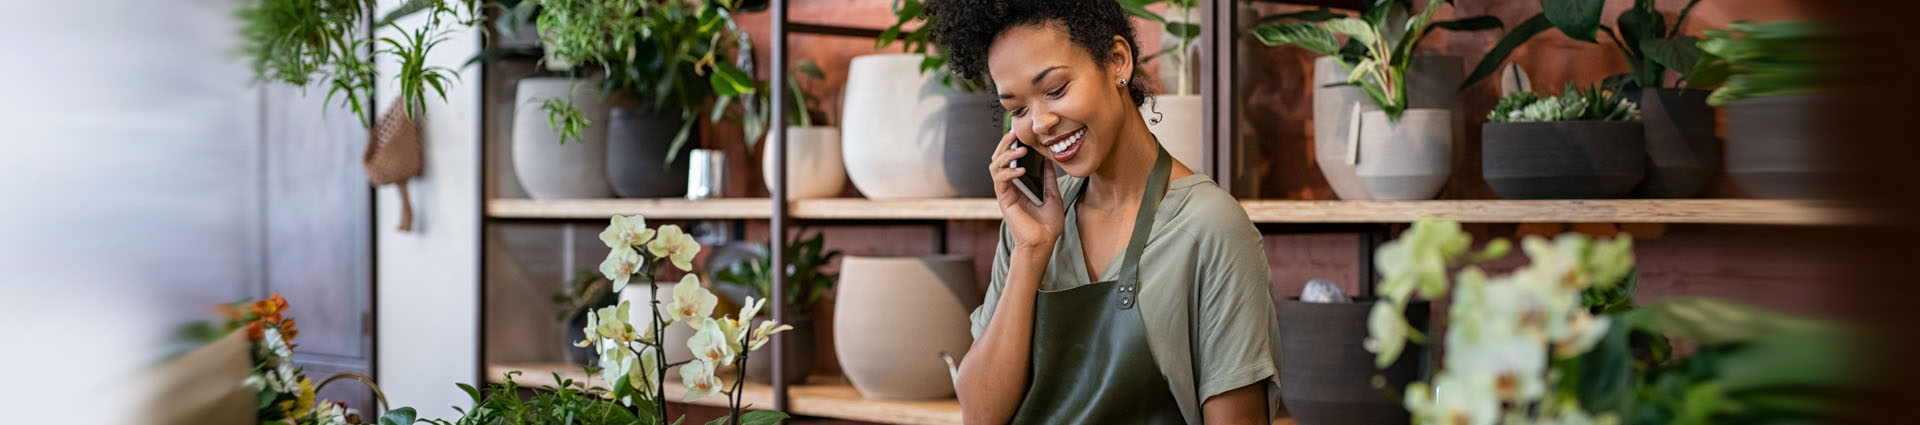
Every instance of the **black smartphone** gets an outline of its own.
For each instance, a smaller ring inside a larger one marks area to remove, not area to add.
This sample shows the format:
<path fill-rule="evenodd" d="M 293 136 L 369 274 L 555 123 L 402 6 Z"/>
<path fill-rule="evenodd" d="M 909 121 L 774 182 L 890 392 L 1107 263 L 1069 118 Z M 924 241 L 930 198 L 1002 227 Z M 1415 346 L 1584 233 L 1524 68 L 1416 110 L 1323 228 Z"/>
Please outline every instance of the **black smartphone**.
<path fill-rule="evenodd" d="M 1036 205 L 1045 205 L 1044 191 L 1045 175 L 1043 167 L 1051 166 L 1044 154 L 1029 146 L 1023 156 L 1016 160 L 1016 165 L 1027 170 L 1025 174 L 1015 179 L 1013 183 L 1029 201 Z M 1020 141 L 1014 140 L 1015 146 L 1023 146 Z"/>

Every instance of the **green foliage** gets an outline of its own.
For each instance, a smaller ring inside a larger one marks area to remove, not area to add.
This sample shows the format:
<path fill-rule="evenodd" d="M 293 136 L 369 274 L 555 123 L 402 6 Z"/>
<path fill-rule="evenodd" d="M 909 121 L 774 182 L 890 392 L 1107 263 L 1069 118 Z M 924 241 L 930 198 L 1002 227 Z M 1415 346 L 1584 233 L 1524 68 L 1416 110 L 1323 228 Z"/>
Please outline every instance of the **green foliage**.
<path fill-rule="evenodd" d="M 539 0 L 541 10 L 537 21 L 543 42 L 551 48 L 548 59 L 577 68 L 598 68 L 606 72 L 601 89 L 607 93 L 628 92 L 657 110 L 678 110 L 682 115 L 682 127 L 671 142 L 667 162 L 676 160 L 703 110 L 711 106 L 722 108 L 734 98 L 756 94 L 750 75 L 735 60 L 750 60 L 751 45 L 748 37 L 732 17 L 733 1 L 625 0 Z M 562 135 L 561 144 L 576 137 L 591 122 L 567 116 L 578 114 L 568 101 L 548 110 L 553 128 Z M 736 57 L 732 52 L 737 47 L 742 53 Z M 720 115 L 715 113 L 710 120 L 717 121 Z M 758 141 L 748 139 L 749 147 Z"/>
<path fill-rule="evenodd" d="M 1177 70 L 1175 94 L 1188 94 L 1189 82 L 1193 79 L 1191 64 L 1193 48 L 1202 31 L 1197 13 L 1198 0 L 1120 0 L 1119 2 L 1129 15 L 1147 20 L 1161 25 L 1166 34 L 1172 35 L 1179 41 L 1169 46 L 1164 46 L 1161 50 L 1141 57 L 1139 61 L 1143 63 L 1162 57 L 1167 57 L 1173 60 Z M 1166 17 L 1146 9 L 1149 5 L 1166 3 Z"/>
<path fill-rule="evenodd" d="M 839 250 L 825 250 L 824 245 L 824 234 L 816 233 L 810 238 L 802 239 L 788 246 L 785 255 L 789 265 L 786 303 L 802 312 L 808 311 L 826 291 L 831 290 L 838 280 L 838 274 L 823 273 L 821 269 L 842 254 Z M 753 260 L 741 261 L 728 266 L 714 274 L 715 281 L 751 288 L 761 298 L 768 298 L 771 293 L 771 258 L 763 257 Z M 761 245 L 763 250 L 771 249 L 769 245 Z"/>
<path fill-rule="evenodd" d="M 1694 68 L 1698 71 L 1687 80 L 1688 87 L 1699 88 L 1721 85 L 1709 97 L 1708 104 L 1718 107 L 1735 100 L 1754 97 L 1827 91 L 1832 89 L 1829 66 L 1836 60 L 1829 44 L 1832 33 L 1820 25 L 1804 21 L 1782 21 L 1763 23 L 1736 21 L 1723 30 L 1710 29 L 1703 32 L 1708 37 L 1697 44 L 1702 52 Z"/>
<path fill-rule="evenodd" d="M 1396 121 L 1408 106 L 1406 76 L 1415 47 L 1427 32 L 1436 28 L 1469 31 L 1499 28 L 1503 24 L 1493 16 L 1476 16 L 1453 21 L 1432 22 L 1433 18 L 1443 0 L 1429 0 L 1420 13 L 1409 15 L 1411 4 L 1406 0 L 1380 0 L 1356 19 L 1326 10 L 1299 12 L 1261 17 L 1262 24 L 1252 29 L 1254 37 L 1268 45 L 1293 45 L 1323 55 L 1339 57 L 1338 64 L 1350 74 L 1345 84 L 1360 86 L 1373 102 Z M 1348 38 L 1343 44 L 1337 44 L 1339 35 Z"/>
<path fill-rule="evenodd" d="M 1541 97 L 1530 92 L 1515 93 L 1500 100 L 1487 117 L 1490 122 L 1607 121 L 1639 121 L 1640 113 L 1635 103 L 1622 97 L 1616 92 L 1595 87 L 1579 88 L 1569 82 L 1561 95 Z"/>
<path fill-rule="evenodd" d="M 1630 70 L 1624 77 L 1611 79 L 1619 83 L 1609 88 L 1622 91 L 1662 87 L 1665 73 L 1670 68 L 1685 78 L 1694 72 L 1694 60 L 1699 54 L 1694 37 L 1682 35 L 1681 30 L 1686 19 L 1700 0 L 1688 0 L 1670 26 L 1665 15 L 1657 9 L 1654 0 L 1635 0 L 1634 5 L 1617 16 L 1613 28 L 1600 23 L 1604 0 L 1540 0 L 1542 12 L 1515 27 L 1477 64 L 1464 83 L 1463 88 L 1495 73 L 1519 45 L 1550 28 L 1557 28 L 1569 38 L 1590 43 L 1599 43 L 1595 33 L 1605 33 L 1630 66 Z"/>
<path fill-rule="evenodd" d="M 373 92 L 378 76 L 376 64 L 381 56 L 391 56 L 400 66 L 394 84 L 409 117 L 425 106 L 429 88 L 439 98 L 444 98 L 452 69 L 426 66 L 426 58 L 434 46 L 445 40 L 451 26 L 469 26 L 478 20 L 477 0 L 412 0 L 375 22 L 374 28 L 388 28 L 401 36 L 372 38 L 363 23 L 376 4 L 374 0 L 248 0 L 236 14 L 241 22 L 242 54 L 249 58 L 255 80 L 284 83 L 305 88 L 317 83 L 328 86 L 327 103 L 339 96 L 341 105 L 351 108 L 364 126 L 371 126 Z M 398 26 L 397 19 L 426 11 L 427 24 L 410 30 Z"/>
<path fill-rule="evenodd" d="M 927 0 L 894 0 L 891 8 L 896 18 L 895 22 L 885 29 L 875 42 L 874 48 L 879 49 L 887 47 L 897 42 L 901 44 L 903 52 L 925 55 L 919 67 L 922 73 L 938 70 L 942 84 L 955 89 L 968 92 L 980 92 L 986 88 L 978 82 L 954 77 L 946 68 L 947 57 L 938 51 L 937 46 L 932 43 L 932 31 L 937 18 L 924 15 Z M 905 29 L 907 24 L 916 20 L 921 22 L 919 26 L 912 30 Z"/>
<path fill-rule="evenodd" d="M 1676 361 L 1638 364 L 1637 389 L 1625 420 L 1634 424 L 1787 423 L 1816 423 L 1834 418 L 1839 402 L 1857 387 L 1858 372 L 1848 367 L 1856 361 L 1852 336 L 1839 324 L 1798 318 L 1737 303 L 1698 298 L 1684 297 L 1661 301 L 1618 317 L 1634 330 L 1664 334 L 1697 342 L 1700 349 L 1689 357 Z"/>
<path fill-rule="evenodd" d="M 632 411 L 614 401 L 599 397 L 607 390 L 553 375 L 559 387 L 545 386 L 537 388 L 530 397 L 522 398 L 520 393 L 523 388 L 512 380 L 519 372 L 507 374 L 505 382 L 490 385 L 483 391 L 464 384 L 458 384 L 471 398 L 472 404 L 468 409 L 455 408 L 462 416 L 453 420 L 437 419 L 426 419 L 421 422 L 437 425 L 552 425 L 575 424 L 617 425 L 651 425 L 655 423 L 652 404 L 640 399 Z"/>
<path fill-rule="evenodd" d="M 811 81 L 825 81 L 825 73 L 813 61 L 801 60 L 795 62 L 787 74 L 788 84 L 786 88 L 788 92 L 786 99 L 788 108 L 787 126 L 807 127 L 814 125 L 814 115 L 818 115 L 824 119 L 828 106 L 806 92 L 801 84 L 803 80 L 802 76 L 811 77 Z M 724 107 L 733 99 L 727 98 L 720 98 L 713 111 L 715 121 L 729 116 L 741 124 L 750 148 L 754 145 L 753 141 L 761 140 L 767 133 L 771 119 L 771 96 L 758 96 L 754 106 L 740 108 L 737 114 L 729 114 L 732 110 Z M 755 81 L 756 91 L 771 93 L 771 81 Z"/>

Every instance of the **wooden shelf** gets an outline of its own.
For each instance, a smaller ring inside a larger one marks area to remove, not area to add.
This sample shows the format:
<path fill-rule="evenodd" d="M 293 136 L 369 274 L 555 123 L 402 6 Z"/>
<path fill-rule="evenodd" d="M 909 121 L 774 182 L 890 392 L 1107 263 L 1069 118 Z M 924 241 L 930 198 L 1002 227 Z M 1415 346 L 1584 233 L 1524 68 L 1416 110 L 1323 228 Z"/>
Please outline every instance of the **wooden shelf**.
<path fill-rule="evenodd" d="M 961 424 L 960 407 L 955 399 L 925 401 L 873 401 L 863 399 L 854 388 L 843 383 L 789 386 L 788 413 L 794 415 L 897 424 L 936 425 Z M 488 367 L 488 382 L 499 382 L 507 372 L 516 371 L 524 372 L 515 381 L 525 386 L 550 386 L 557 385 L 552 376 L 556 372 L 563 378 L 601 386 L 607 385 L 599 376 L 587 376 L 578 366 L 559 364 L 531 364 L 527 365 L 496 365 Z M 760 408 L 772 408 L 772 387 L 747 382 L 742 385 L 742 404 Z M 684 387 L 670 379 L 666 386 L 666 395 L 669 400 L 680 400 L 685 396 Z M 690 403 L 703 406 L 726 407 L 725 395 L 716 394 Z"/>
<path fill-rule="evenodd" d="M 528 219 L 605 219 L 615 215 L 641 214 L 648 218 L 671 219 L 767 219 L 771 216 L 772 202 L 765 198 L 727 198 L 699 200 L 671 199 L 574 199 L 552 200 L 510 199 L 492 199 L 487 202 L 487 216 L 493 218 Z"/>
<path fill-rule="evenodd" d="M 1563 223 L 1568 222 L 1789 225 L 1841 225 L 1875 223 L 1878 218 L 1853 205 L 1837 201 L 1746 199 L 1624 199 L 1616 200 L 1481 200 L 1353 201 L 1248 200 L 1241 203 L 1255 223 L 1403 223 L 1427 216 L 1477 223 Z M 488 202 L 488 217 L 516 219 L 601 219 L 617 214 L 640 214 L 659 219 L 768 219 L 771 214 L 771 200 L 755 198 L 698 200 L 662 199 L 607 199 L 555 200 L 495 199 Z M 859 198 L 803 199 L 792 202 L 791 217 L 806 220 L 999 220 L 999 212 L 992 199 L 946 199 L 872 200 Z"/>
<path fill-rule="evenodd" d="M 945 425 L 962 423 L 960 407 L 955 399 L 924 401 L 875 401 L 863 399 L 853 387 L 829 377 L 816 376 L 808 380 L 817 384 L 789 386 L 789 413 L 794 415 L 891 424 Z M 561 364 L 489 365 L 487 372 L 488 383 L 498 383 L 506 373 L 514 371 L 523 372 L 515 381 L 525 387 L 557 386 L 552 374 L 558 373 L 561 378 L 584 382 L 591 386 L 605 386 L 604 380 L 584 373 L 579 366 Z M 742 405 L 760 408 L 772 408 L 772 387 L 748 382 L 742 386 Z M 680 400 L 685 396 L 684 387 L 671 378 L 665 387 L 668 400 Z M 726 407 L 726 397 L 716 394 L 689 404 L 713 407 Z M 1296 425 L 1289 416 L 1274 420 L 1273 425 Z"/>

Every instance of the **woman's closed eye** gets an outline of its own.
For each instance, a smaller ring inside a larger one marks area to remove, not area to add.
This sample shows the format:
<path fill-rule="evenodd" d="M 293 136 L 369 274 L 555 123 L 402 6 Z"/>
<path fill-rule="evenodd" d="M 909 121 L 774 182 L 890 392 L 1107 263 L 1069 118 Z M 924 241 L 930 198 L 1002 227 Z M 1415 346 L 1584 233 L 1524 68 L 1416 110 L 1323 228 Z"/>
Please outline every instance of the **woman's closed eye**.
<path fill-rule="evenodd" d="M 1046 95 L 1050 98 L 1055 99 L 1061 98 L 1065 93 L 1070 84 L 1063 84 L 1054 89 L 1049 91 Z"/>

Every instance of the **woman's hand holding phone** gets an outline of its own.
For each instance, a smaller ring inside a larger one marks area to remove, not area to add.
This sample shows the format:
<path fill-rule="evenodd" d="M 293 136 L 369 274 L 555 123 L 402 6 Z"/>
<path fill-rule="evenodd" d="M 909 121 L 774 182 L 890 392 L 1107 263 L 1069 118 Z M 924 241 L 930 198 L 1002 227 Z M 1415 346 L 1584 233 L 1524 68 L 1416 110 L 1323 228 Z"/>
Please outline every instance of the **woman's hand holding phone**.
<path fill-rule="evenodd" d="M 1060 196 L 1054 169 L 1050 162 L 1038 161 L 1038 170 L 1031 167 L 1016 168 L 1010 167 L 1032 149 L 1019 142 L 1015 133 L 1009 131 L 996 146 L 989 168 L 994 182 L 997 202 L 1007 228 L 1018 249 L 1038 249 L 1050 254 L 1054 244 L 1063 232 L 1065 219 L 1065 206 Z M 1029 188 L 1042 191 L 1041 204 L 1035 205 L 1021 189 L 1016 186 L 1016 181 L 1029 173 L 1038 173 L 1042 178 L 1038 188 Z"/>

